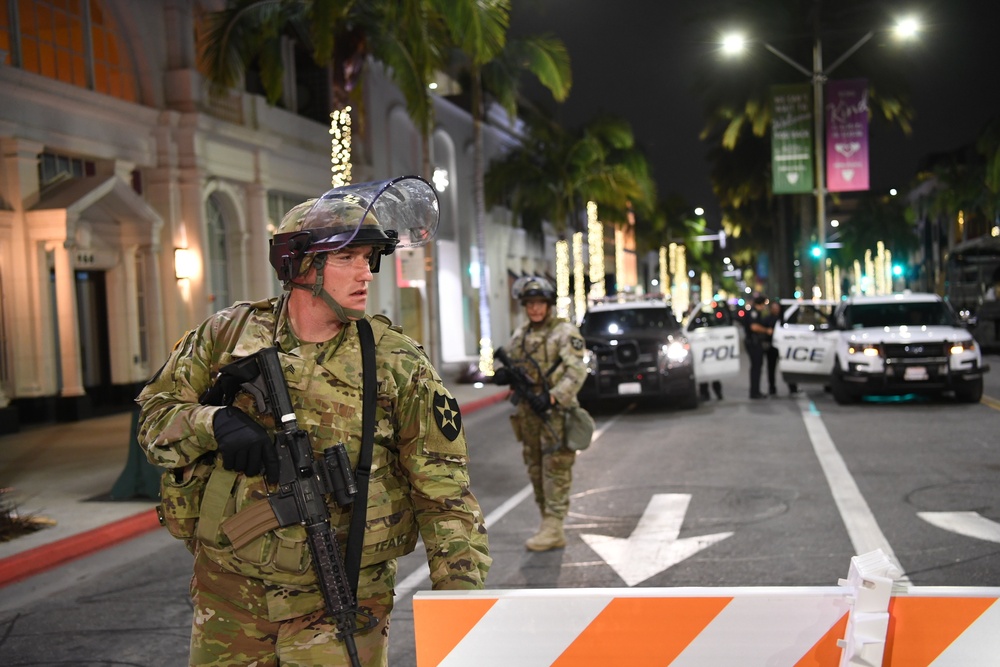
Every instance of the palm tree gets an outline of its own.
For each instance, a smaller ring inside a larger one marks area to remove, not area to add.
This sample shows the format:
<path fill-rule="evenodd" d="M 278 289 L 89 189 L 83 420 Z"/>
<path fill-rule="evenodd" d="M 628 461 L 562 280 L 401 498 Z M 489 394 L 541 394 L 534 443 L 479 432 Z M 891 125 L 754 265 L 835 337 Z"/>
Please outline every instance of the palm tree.
<path fill-rule="evenodd" d="M 473 120 L 474 184 L 474 206 L 479 272 L 479 322 L 480 326 L 479 347 L 481 372 L 488 373 L 492 367 L 492 333 L 487 276 L 485 220 L 483 122 L 485 88 L 493 93 L 512 118 L 517 114 L 516 105 L 522 72 L 532 73 L 548 88 L 558 102 L 564 100 L 568 94 L 571 80 L 568 55 L 562 42 L 548 38 L 531 38 L 506 42 L 506 34 L 509 24 L 510 0 L 491 0 L 472 4 L 463 11 L 442 11 L 453 39 L 467 60 L 470 76 L 471 110 Z M 455 9 L 454 0 L 437 0 L 450 9 Z"/>
<path fill-rule="evenodd" d="M 529 129 L 521 145 L 490 166 L 484 180 L 487 205 L 505 205 L 520 217 L 522 226 L 531 233 L 541 235 L 543 222 L 550 222 L 557 233 L 580 229 L 585 213 L 587 201 L 594 201 L 611 216 L 622 220 L 629 205 L 651 209 L 656 189 L 649 172 L 648 164 L 635 147 L 631 128 L 625 120 L 608 117 L 599 118 L 578 131 L 568 132 L 550 121 L 536 115 L 528 117 Z"/>
<path fill-rule="evenodd" d="M 520 146 L 492 164 L 485 178 L 486 198 L 489 205 L 503 204 L 519 217 L 522 225 L 530 233 L 541 236 L 543 222 L 550 222 L 559 236 L 585 228 L 587 201 L 598 204 L 602 219 L 624 221 L 631 210 L 639 217 L 651 215 L 656 197 L 656 190 L 645 156 L 636 148 L 630 124 L 618 118 L 601 117 L 575 132 L 568 132 L 538 113 L 527 115 L 529 130 Z"/>
<path fill-rule="evenodd" d="M 568 97 L 572 81 L 569 56 L 563 43 L 553 38 L 541 36 L 524 38 L 508 41 L 503 49 L 479 67 L 474 60 L 471 68 L 474 130 L 474 181 L 475 217 L 480 273 L 480 369 L 485 372 L 492 367 L 491 319 L 486 271 L 485 196 L 485 174 L 482 126 L 484 93 L 489 92 L 513 119 L 516 115 L 523 72 L 531 74 L 551 93 L 555 101 L 562 102 Z"/>
<path fill-rule="evenodd" d="M 422 170 L 426 178 L 431 178 L 429 137 L 433 124 L 433 104 L 428 85 L 436 70 L 443 68 L 451 41 L 447 31 L 446 10 L 462 14 L 462 10 L 479 7 L 481 3 L 470 2 L 456 3 L 445 0 L 229 0 L 228 8 L 210 15 L 203 60 L 205 70 L 214 90 L 226 89 L 237 83 L 250 65 L 257 64 L 268 100 L 272 103 L 281 98 L 283 66 L 281 40 L 289 31 L 307 44 L 315 62 L 321 65 L 332 64 L 334 88 L 331 103 L 333 109 L 342 108 L 359 83 L 365 56 L 369 55 L 386 66 L 389 74 L 405 97 L 408 114 L 422 136 Z M 427 296 L 430 319 L 429 354 L 435 364 L 438 356 L 437 285 L 433 243 L 425 247 L 429 274 Z"/>

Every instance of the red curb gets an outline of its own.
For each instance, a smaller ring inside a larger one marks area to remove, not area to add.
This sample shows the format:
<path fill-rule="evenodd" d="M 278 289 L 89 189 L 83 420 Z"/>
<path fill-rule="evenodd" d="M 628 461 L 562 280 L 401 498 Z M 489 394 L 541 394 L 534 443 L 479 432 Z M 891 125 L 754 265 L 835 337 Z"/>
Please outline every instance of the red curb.
<path fill-rule="evenodd" d="M 477 410 L 499 402 L 505 399 L 510 395 L 510 391 L 506 391 L 472 401 L 460 406 L 461 413 L 467 414 Z"/>
<path fill-rule="evenodd" d="M 76 535 L 71 536 L 0 560 L 0 587 L 16 582 L 150 531 L 160 526 L 155 509 L 143 512 Z"/>
<path fill-rule="evenodd" d="M 0 560 L 0 588 L 130 539 L 160 527 L 155 510 L 149 510 L 100 527 L 16 554 Z M 507 398 L 511 392 L 505 391 L 460 405 L 461 412 L 467 414 L 501 401 Z"/>

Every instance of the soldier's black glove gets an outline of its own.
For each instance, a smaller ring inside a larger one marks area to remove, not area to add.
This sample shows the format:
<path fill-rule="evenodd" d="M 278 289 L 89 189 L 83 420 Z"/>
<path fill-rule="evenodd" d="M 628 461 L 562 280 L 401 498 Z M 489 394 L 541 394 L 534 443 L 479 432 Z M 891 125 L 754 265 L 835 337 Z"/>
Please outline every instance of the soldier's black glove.
<path fill-rule="evenodd" d="M 508 385 L 511 383 L 512 375 L 511 371 L 504 366 L 494 370 L 493 383 L 497 385 Z"/>
<path fill-rule="evenodd" d="M 530 407 L 538 414 L 541 415 L 547 413 L 552 407 L 550 396 L 546 390 L 530 397 L 529 402 Z"/>
<path fill-rule="evenodd" d="M 216 412 L 213 419 L 213 425 L 215 436 L 225 469 L 243 473 L 249 476 L 261 475 L 262 465 L 266 472 L 267 480 L 271 482 L 276 481 L 278 474 L 277 456 L 273 451 L 272 441 L 266 430 L 238 408 L 227 406 Z"/>

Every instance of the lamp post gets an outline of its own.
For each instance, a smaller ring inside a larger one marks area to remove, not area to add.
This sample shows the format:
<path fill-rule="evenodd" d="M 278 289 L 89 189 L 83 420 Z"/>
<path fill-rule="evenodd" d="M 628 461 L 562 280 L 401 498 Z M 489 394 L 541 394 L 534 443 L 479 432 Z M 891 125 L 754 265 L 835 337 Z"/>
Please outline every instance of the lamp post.
<path fill-rule="evenodd" d="M 817 26 L 812 51 L 812 69 L 807 68 L 772 45 L 766 42 L 760 42 L 765 49 L 809 78 L 811 82 L 813 95 L 813 122 L 815 173 L 816 234 L 819 253 L 812 253 L 818 260 L 820 276 L 826 273 L 826 172 L 824 142 L 824 85 L 832 72 L 866 43 L 874 37 L 876 31 L 869 31 L 849 48 L 828 67 L 824 69 L 823 65 L 822 44 Z M 919 24 L 915 19 L 907 18 L 899 21 L 894 28 L 894 34 L 903 39 L 908 39 L 916 35 L 919 29 Z M 741 35 L 733 34 L 725 37 L 723 41 L 723 52 L 734 54 L 741 52 L 745 47 L 746 41 Z"/>

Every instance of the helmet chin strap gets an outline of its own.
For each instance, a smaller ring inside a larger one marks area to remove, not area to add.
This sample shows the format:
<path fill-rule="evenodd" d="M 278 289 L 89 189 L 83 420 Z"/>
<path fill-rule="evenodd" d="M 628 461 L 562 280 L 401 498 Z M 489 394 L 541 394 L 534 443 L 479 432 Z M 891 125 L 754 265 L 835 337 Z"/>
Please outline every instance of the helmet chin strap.
<path fill-rule="evenodd" d="M 316 270 L 316 278 L 312 287 L 289 281 L 292 288 L 307 290 L 315 297 L 319 297 L 333 312 L 339 321 L 345 324 L 364 318 L 366 314 L 364 310 L 345 308 L 340 304 L 327 292 L 323 289 L 324 283 L 324 274 L 323 270 L 327 257 L 327 253 L 320 253 L 314 256 L 312 265 Z"/>

